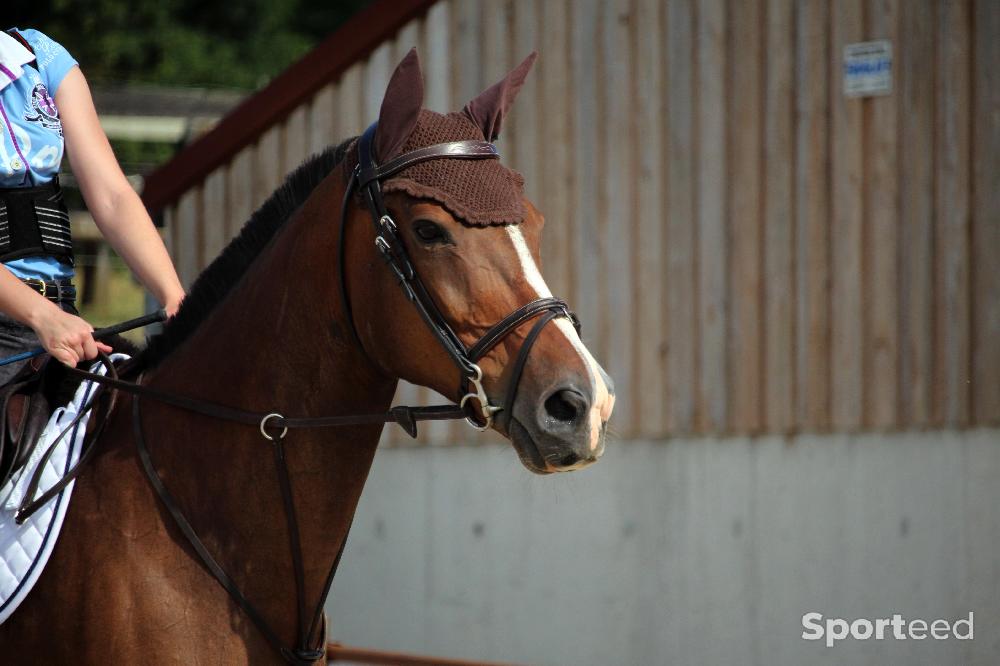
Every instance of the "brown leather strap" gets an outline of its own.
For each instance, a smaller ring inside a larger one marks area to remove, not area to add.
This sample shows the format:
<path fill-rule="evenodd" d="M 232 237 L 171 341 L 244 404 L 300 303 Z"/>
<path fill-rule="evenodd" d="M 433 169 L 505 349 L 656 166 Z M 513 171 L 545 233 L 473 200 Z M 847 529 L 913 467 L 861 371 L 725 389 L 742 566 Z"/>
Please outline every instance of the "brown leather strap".
<path fill-rule="evenodd" d="M 549 297 L 537 299 L 517 309 L 489 329 L 467 352 L 470 359 L 477 361 L 491 350 L 513 330 L 525 322 L 545 312 L 552 312 L 571 319 L 575 327 L 579 330 L 578 320 L 569 310 L 568 305 L 561 299 Z"/>
<path fill-rule="evenodd" d="M 463 140 L 436 144 L 413 150 L 397 157 L 389 162 L 359 171 L 359 187 L 365 187 L 373 181 L 385 179 L 396 173 L 416 164 L 427 160 L 443 158 L 466 159 L 499 159 L 500 155 L 495 145 L 487 141 L 471 140 Z"/>
<path fill-rule="evenodd" d="M 133 394 L 145 397 L 182 409 L 211 417 L 258 427 L 262 424 L 267 428 L 316 428 L 375 424 L 393 422 L 399 424 L 412 436 L 416 436 L 415 423 L 420 421 L 437 420 L 455 420 L 466 417 L 464 411 L 456 405 L 439 405 L 420 407 L 396 406 L 386 412 L 363 414 L 314 417 L 296 417 L 274 416 L 270 413 L 250 411 L 163 391 L 138 383 L 71 368 L 70 372 L 91 381 Z"/>
<path fill-rule="evenodd" d="M 271 646 L 289 663 L 298 666 L 313 663 L 321 657 L 297 641 L 299 647 L 292 649 L 285 647 L 266 621 L 244 595 L 209 551 L 181 510 L 178 504 L 164 484 L 152 461 L 143 430 L 140 409 L 140 400 L 138 394 L 132 401 L 133 428 L 136 446 L 142 467 L 152 487 L 199 558 L 211 574 L 227 592 L 240 609 L 247 615 Z M 288 496 L 283 492 L 287 513 L 288 509 Z M 280 457 L 279 467 L 283 466 L 283 456 Z M 296 557 L 301 558 L 300 549 Z M 299 562 L 296 567 L 302 567 Z"/>
<path fill-rule="evenodd" d="M 44 492 L 36 498 L 42 474 L 46 463 L 62 440 L 70 433 L 76 433 L 77 429 L 89 415 L 91 411 L 104 394 L 101 387 L 95 387 L 94 391 L 89 397 L 85 394 L 85 403 L 75 418 L 68 424 L 44 453 L 30 480 L 21 503 L 15 515 L 15 523 L 21 524 L 41 507 L 57 495 L 79 475 L 93 456 L 97 448 L 96 443 L 102 433 L 117 402 L 117 391 L 111 390 L 109 398 L 94 427 L 84 439 L 80 456 L 77 462 L 67 473 Z M 112 377 L 107 379 L 116 378 L 117 370 L 107 355 L 102 353 L 98 356 Z M 85 373 L 93 377 L 107 378 L 93 373 Z"/>
<path fill-rule="evenodd" d="M 520 378 L 526 365 L 530 351 L 542 330 L 549 322 L 560 315 L 559 311 L 549 310 L 539 318 L 530 331 L 520 349 L 511 374 L 503 404 L 504 408 L 501 416 L 506 419 L 508 429 L 510 421 L 513 417 L 513 408 L 520 382 Z"/>

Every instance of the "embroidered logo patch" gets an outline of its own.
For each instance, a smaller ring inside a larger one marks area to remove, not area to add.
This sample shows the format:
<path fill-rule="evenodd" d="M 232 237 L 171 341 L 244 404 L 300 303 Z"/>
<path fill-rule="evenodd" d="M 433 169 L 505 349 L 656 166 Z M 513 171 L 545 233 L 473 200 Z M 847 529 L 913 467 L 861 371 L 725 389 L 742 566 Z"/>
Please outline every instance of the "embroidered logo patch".
<path fill-rule="evenodd" d="M 47 129 L 56 130 L 62 137 L 62 128 L 55 102 L 49 94 L 44 84 L 38 83 L 33 87 L 28 104 L 28 108 L 24 117 L 26 121 L 39 123 Z"/>

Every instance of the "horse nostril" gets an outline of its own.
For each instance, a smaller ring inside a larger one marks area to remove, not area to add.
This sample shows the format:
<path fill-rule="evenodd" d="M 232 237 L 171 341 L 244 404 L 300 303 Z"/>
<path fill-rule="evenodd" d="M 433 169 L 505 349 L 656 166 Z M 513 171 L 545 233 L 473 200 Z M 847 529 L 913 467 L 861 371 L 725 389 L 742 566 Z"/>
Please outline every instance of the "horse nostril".
<path fill-rule="evenodd" d="M 577 453 L 570 452 L 562 457 L 558 462 L 560 467 L 569 467 L 574 465 L 580 461 L 581 457 Z"/>
<path fill-rule="evenodd" d="M 548 415 L 559 422 L 571 423 L 587 411 L 587 402 L 583 395 L 572 389 L 562 389 L 555 392 L 546 399 L 544 406 Z"/>

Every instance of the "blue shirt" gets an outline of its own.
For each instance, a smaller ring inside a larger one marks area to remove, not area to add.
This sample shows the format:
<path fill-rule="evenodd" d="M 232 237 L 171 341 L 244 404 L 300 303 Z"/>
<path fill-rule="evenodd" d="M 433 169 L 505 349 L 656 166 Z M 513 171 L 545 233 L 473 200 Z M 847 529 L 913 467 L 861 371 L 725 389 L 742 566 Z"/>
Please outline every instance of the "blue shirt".
<path fill-rule="evenodd" d="M 0 187 L 31 187 L 47 183 L 58 174 L 64 151 L 64 141 L 61 123 L 54 99 L 59 86 L 67 73 L 77 62 L 64 47 L 37 30 L 29 29 L 17 30 L 31 44 L 36 61 L 22 66 L 20 76 L 10 81 L 10 74 L 17 70 L 0 68 L 0 120 L 3 137 L 0 141 Z M 19 277 L 49 280 L 73 277 L 73 268 L 51 257 L 38 256 L 13 260 L 3 264 Z"/>

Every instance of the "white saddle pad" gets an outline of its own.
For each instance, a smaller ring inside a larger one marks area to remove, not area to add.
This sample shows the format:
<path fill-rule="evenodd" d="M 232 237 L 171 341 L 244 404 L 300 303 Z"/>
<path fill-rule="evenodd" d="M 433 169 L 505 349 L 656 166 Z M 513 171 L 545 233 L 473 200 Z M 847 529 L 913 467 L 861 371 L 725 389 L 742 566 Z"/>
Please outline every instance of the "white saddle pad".
<path fill-rule="evenodd" d="M 28 463 L 20 474 L 11 479 L 0 491 L 0 623 L 5 622 L 33 588 L 53 550 L 68 507 L 74 483 L 70 483 L 59 494 L 19 526 L 14 519 L 16 510 L 24 496 L 28 484 L 44 453 L 58 436 L 72 421 L 90 398 L 95 388 L 93 382 L 82 383 L 69 404 L 54 411 Z M 46 462 L 37 493 L 43 492 L 61 478 L 79 459 L 88 419 L 84 419 L 62 440 Z M 104 366 L 98 363 L 91 370 L 104 375 Z M 110 357 L 115 361 L 129 358 L 121 353 Z"/>

